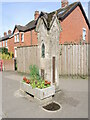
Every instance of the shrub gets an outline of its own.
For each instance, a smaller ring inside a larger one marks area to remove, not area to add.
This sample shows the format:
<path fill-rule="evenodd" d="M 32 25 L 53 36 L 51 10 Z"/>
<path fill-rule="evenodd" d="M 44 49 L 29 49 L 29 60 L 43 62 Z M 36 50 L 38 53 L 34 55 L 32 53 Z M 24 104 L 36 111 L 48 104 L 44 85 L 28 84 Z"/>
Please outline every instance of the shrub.
<path fill-rule="evenodd" d="M 8 49 L 6 48 L 0 48 L 0 58 L 3 59 L 11 59 L 15 56 L 14 55 L 12 52 L 8 52 Z"/>
<path fill-rule="evenodd" d="M 34 80 L 39 80 L 40 79 L 39 70 L 37 66 L 35 65 L 30 65 L 29 70 L 30 68 L 30 78 Z"/>
<path fill-rule="evenodd" d="M 3 53 L 8 54 L 8 49 L 4 47 L 2 48 L 0 48 L 0 51 L 3 55 Z"/>
<path fill-rule="evenodd" d="M 46 84 L 46 81 L 45 81 L 41 79 L 38 81 L 39 80 L 34 80 L 28 79 L 25 77 L 23 77 L 23 82 L 24 82 L 31 85 L 33 87 L 31 88 L 36 88 L 36 87 L 41 89 L 49 87 L 51 84 L 52 83 L 47 81 L 47 82 Z"/>
<path fill-rule="evenodd" d="M 30 68 L 30 79 L 28 79 L 25 77 L 23 77 L 23 82 L 27 82 L 26 83 L 31 85 L 32 87 L 33 88 L 37 88 L 35 87 L 42 89 L 50 86 L 51 84 L 51 82 L 46 81 L 48 80 L 43 80 L 39 74 L 39 70 L 37 66 L 35 65 L 30 65 L 29 70 Z"/>

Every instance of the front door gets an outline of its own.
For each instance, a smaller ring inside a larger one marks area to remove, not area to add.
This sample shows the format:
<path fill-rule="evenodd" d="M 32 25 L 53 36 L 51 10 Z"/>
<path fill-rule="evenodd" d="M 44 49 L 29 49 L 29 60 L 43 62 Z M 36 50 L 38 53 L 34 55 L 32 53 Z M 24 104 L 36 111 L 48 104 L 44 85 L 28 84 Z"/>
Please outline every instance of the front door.
<path fill-rule="evenodd" d="M 55 57 L 53 57 L 52 62 L 53 66 L 52 64 L 53 68 L 52 66 L 53 70 L 52 69 L 53 72 L 53 83 L 55 83 Z"/>

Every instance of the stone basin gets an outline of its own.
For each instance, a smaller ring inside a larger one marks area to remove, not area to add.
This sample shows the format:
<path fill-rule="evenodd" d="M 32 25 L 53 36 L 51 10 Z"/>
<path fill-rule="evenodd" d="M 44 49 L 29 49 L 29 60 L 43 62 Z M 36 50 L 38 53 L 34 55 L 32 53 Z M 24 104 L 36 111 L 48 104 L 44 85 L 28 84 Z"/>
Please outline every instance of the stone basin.
<path fill-rule="evenodd" d="M 32 88 L 32 86 L 31 85 L 21 81 L 20 84 L 20 89 L 32 95 L 37 98 L 42 100 L 43 99 L 53 96 L 55 93 L 55 87 L 56 86 L 52 85 L 46 88 L 41 89 L 36 87 L 37 88 Z"/>

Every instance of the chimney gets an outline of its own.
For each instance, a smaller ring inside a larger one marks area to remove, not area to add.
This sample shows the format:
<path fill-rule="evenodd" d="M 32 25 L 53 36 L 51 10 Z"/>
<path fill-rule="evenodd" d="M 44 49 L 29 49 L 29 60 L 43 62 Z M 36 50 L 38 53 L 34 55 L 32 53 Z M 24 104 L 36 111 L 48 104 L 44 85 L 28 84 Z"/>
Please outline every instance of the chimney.
<path fill-rule="evenodd" d="M 35 19 L 36 21 L 39 16 L 39 11 L 35 11 L 34 17 L 34 21 Z"/>
<path fill-rule="evenodd" d="M 8 33 L 4 32 L 4 36 L 7 36 L 7 34 Z"/>
<path fill-rule="evenodd" d="M 8 35 L 12 34 L 11 33 L 11 30 L 8 30 Z"/>
<path fill-rule="evenodd" d="M 69 3 L 68 0 L 61 0 L 61 6 L 62 8 L 68 6 Z"/>

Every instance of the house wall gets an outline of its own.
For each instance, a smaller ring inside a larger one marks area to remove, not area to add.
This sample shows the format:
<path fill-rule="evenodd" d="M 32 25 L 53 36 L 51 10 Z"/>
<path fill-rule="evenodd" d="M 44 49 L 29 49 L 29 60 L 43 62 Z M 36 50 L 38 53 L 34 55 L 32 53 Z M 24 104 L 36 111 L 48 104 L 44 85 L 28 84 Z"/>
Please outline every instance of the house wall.
<path fill-rule="evenodd" d="M 9 52 L 13 52 L 14 54 L 14 37 L 13 37 L 9 39 L 8 39 L 7 43 L 8 49 Z"/>
<path fill-rule="evenodd" d="M 37 32 L 36 34 L 35 29 L 33 30 L 24 32 L 24 37 L 24 42 L 21 41 L 21 33 L 23 33 L 23 32 L 20 32 L 16 29 L 14 33 L 14 34 L 18 32 L 19 32 L 19 42 L 17 42 L 15 43 L 14 41 L 14 46 L 16 47 L 23 46 L 36 45 L 37 45 Z"/>
<path fill-rule="evenodd" d="M 21 46 L 26 46 L 33 45 L 37 45 L 37 33 L 34 28 L 33 30 L 25 32 L 24 33 L 24 43 L 21 44 Z M 21 34 L 21 33 L 20 32 L 20 34 Z"/>
<path fill-rule="evenodd" d="M 5 39 L 4 44 L 3 46 L 3 41 L 0 41 L 0 47 L 6 47 L 8 46 L 8 42 L 9 38 L 7 41 L 7 46 L 6 45 L 6 41 Z"/>
<path fill-rule="evenodd" d="M 32 30 L 32 45 L 37 45 L 38 44 L 37 33 L 35 30 L 36 29 Z"/>
<path fill-rule="evenodd" d="M 21 33 L 23 33 L 23 32 L 20 32 L 18 31 L 17 27 L 14 32 L 14 34 L 11 38 L 7 39 L 7 47 L 9 52 L 13 52 L 15 57 L 15 48 L 22 46 L 26 46 L 37 45 L 37 34 L 35 30 L 35 29 L 31 31 L 28 31 L 24 32 L 24 36 L 24 42 L 21 41 Z M 14 38 L 15 34 L 15 33 L 19 32 L 19 36 L 19 42 L 15 42 L 15 36 Z M 6 47 L 6 39 L 4 42 L 5 42 L 5 46 L 3 46 L 3 42 L 2 40 L 0 43 L 0 47 Z"/>
<path fill-rule="evenodd" d="M 69 43 L 71 42 L 80 43 L 80 41 L 82 38 L 82 32 L 83 30 L 81 29 L 86 28 L 86 40 L 88 43 L 88 33 L 90 36 L 90 29 L 89 31 L 88 26 L 79 7 L 77 7 L 70 15 L 65 18 L 62 22 L 60 20 L 60 24 L 62 28 L 62 32 L 60 33 L 59 44 L 64 44 L 65 42 Z M 24 42 L 21 41 L 21 33 L 23 32 L 20 32 L 17 30 L 17 27 L 14 32 L 14 33 L 19 32 L 19 41 L 18 43 L 16 42 L 15 44 L 14 39 L 14 35 L 12 38 L 8 39 L 8 47 L 9 51 L 13 51 L 11 52 L 15 53 L 14 47 L 25 46 L 38 45 L 37 34 L 38 33 L 34 30 L 36 29 L 34 29 L 31 31 L 24 32 Z M 2 43 L 2 48 L 3 46 L 3 41 Z"/>
<path fill-rule="evenodd" d="M 21 46 L 27 46 L 31 45 L 31 35 L 30 31 L 28 31 L 24 33 L 24 42 L 23 43 L 21 42 Z M 20 32 L 20 36 L 21 37 L 21 34 Z M 20 38 L 20 40 L 22 39 Z"/>
<path fill-rule="evenodd" d="M 28 31 L 24 32 L 24 42 L 21 41 L 21 33 L 23 32 L 20 32 L 16 29 L 14 33 L 14 34 L 18 32 L 19 32 L 19 42 L 15 42 L 14 40 L 14 47 L 16 48 L 20 46 L 26 46 L 37 45 L 37 32 L 36 34 L 35 30 Z M 13 39 L 15 39 L 14 36 Z M 15 55 L 15 50 L 14 53 Z"/>
<path fill-rule="evenodd" d="M 24 33 L 24 42 L 21 41 L 21 33 L 22 33 L 24 32 L 19 32 L 17 28 L 16 28 L 14 32 L 14 47 L 25 46 L 31 45 L 30 44 L 30 31 Z M 18 31 L 19 33 L 19 42 L 15 42 L 15 35 Z"/>
<path fill-rule="evenodd" d="M 64 44 L 66 42 L 71 43 L 69 42 L 74 42 L 79 43 L 82 38 L 82 29 L 85 28 L 86 28 L 86 40 L 88 43 L 88 30 L 89 32 L 88 26 L 82 13 L 79 7 L 77 7 L 72 13 L 61 22 L 60 23 L 62 28 L 62 32 L 60 34 L 60 45 L 61 43 Z"/>

